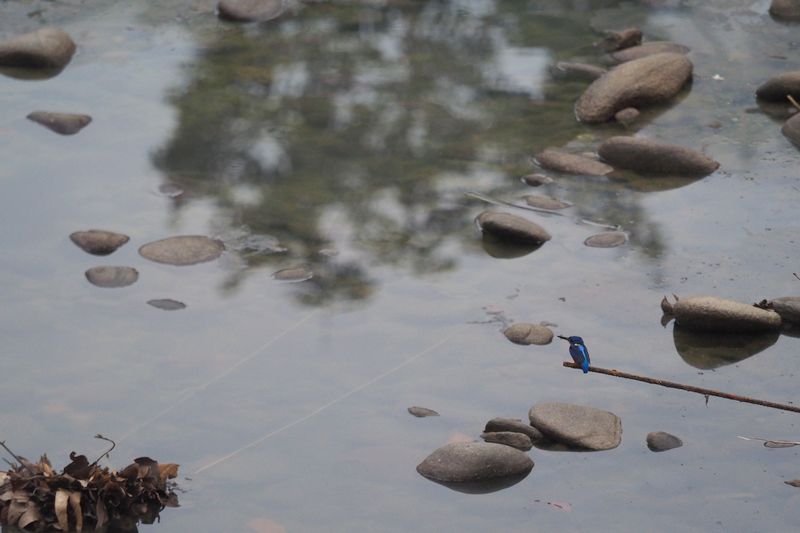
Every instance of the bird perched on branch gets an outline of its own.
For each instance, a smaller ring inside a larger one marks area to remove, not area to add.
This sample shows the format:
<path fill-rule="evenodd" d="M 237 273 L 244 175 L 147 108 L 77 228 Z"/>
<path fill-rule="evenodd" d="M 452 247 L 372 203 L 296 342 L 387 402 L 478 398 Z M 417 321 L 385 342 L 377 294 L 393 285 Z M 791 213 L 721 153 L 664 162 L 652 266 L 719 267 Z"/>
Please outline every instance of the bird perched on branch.
<path fill-rule="evenodd" d="M 589 373 L 590 358 L 588 350 L 586 347 L 582 338 L 577 336 L 573 336 L 567 337 L 559 335 L 557 337 L 570 342 L 569 352 L 574 362 L 581 367 L 584 373 Z"/>

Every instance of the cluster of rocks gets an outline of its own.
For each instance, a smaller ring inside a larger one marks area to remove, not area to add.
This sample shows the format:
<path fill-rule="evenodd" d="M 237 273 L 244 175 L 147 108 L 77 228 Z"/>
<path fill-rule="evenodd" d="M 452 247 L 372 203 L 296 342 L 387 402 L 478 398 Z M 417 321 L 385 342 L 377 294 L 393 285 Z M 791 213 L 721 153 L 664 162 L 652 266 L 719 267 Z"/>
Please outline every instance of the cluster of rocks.
<path fill-rule="evenodd" d="M 586 406 L 563 403 L 542 403 L 532 406 L 528 414 L 529 423 L 509 418 L 495 418 L 488 421 L 481 436 L 484 442 L 460 442 L 447 444 L 434 451 L 417 466 L 417 471 L 426 478 L 463 492 L 490 492 L 513 485 L 528 475 L 535 465 L 527 453 L 535 444 L 542 449 L 557 448 L 575 451 L 600 451 L 613 449 L 621 445 L 622 427 L 620 418 L 613 413 Z M 664 432 L 655 432 L 647 435 L 646 444 L 653 451 L 664 451 L 683 445 L 679 438 Z"/>

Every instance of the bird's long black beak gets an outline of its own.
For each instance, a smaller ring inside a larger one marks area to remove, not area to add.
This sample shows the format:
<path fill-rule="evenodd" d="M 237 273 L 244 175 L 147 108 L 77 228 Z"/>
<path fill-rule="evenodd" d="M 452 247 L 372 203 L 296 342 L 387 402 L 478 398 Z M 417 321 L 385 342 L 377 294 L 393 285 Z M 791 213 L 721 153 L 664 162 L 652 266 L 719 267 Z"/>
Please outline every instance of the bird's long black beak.
<path fill-rule="evenodd" d="M 570 342 L 568 337 L 563 336 L 559 335 L 556 336 L 559 338 L 565 340 L 568 342 Z"/>

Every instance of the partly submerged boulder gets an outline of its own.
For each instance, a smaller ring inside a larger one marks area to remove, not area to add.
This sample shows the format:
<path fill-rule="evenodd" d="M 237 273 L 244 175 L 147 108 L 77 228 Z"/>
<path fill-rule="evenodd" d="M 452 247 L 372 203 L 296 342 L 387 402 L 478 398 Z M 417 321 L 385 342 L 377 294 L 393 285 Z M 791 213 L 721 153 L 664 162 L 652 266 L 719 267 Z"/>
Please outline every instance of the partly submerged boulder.
<path fill-rule="evenodd" d="M 780 315 L 772 310 L 762 309 L 756 306 L 735 301 L 709 296 L 702 296 L 679 299 L 673 304 L 662 300 L 662 309 L 674 315 L 677 324 L 683 327 L 699 331 L 712 331 L 742 333 L 754 333 L 765 332 L 779 329 L 782 323 Z"/>
<path fill-rule="evenodd" d="M 612 413 L 591 407 L 562 403 L 544 403 L 535 405 L 530 409 L 529 414 L 531 425 L 541 431 L 546 438 L 554 442 L 564 444 L 570 447 L 591 450 L 606 450 L 616 448 L 621 442 L 622 429 L 621 420 Z"/>
<path fill-rule="evenodd" d="M 601 158 L 616 167 L 647 173 L 666 174 L 684 176 L 704 176 L 714 172 L 719 166 L 718 162 L 693 149 L 650 139 L 626 136 L 617 136 L 606 140 L 598 148 L 598 152 Z"/>
<path fill-rule="evenodd" d="M 51 68 L 60 69 L 69 63 L 75 51 L 76 47 L 69 34 L 59 28 L 51 27 L 46 27 L 32 32 L 23 34 L 0 42 L 0 66 L 32 68 Z"/>

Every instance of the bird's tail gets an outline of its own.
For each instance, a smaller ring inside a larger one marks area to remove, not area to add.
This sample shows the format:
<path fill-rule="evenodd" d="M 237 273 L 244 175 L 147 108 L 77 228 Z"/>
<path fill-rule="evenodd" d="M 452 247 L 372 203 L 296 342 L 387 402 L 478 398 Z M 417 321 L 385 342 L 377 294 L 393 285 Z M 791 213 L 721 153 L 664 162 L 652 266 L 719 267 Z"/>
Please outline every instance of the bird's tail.
<path fill-rule="evenodd" d="M 589 363 L 585 358 L 581 366 L 582 369 L 584 374 L 588 373 L 589 371 Z"/>

